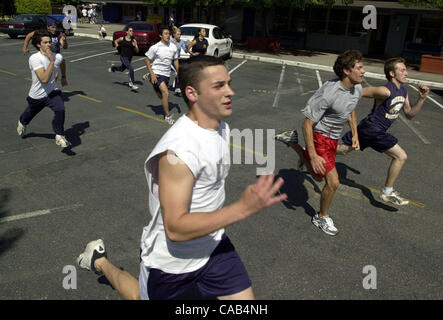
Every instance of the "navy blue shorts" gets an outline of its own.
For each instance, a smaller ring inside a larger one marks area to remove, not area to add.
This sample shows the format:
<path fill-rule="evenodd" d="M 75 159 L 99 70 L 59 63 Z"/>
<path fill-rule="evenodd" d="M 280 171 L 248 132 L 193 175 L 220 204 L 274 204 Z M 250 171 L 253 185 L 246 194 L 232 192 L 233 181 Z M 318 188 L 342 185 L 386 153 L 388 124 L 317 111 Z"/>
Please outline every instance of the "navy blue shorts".
<path fill-rule="evenodd" d="M 162 75 L 156 75 L 157 79 L 157 83 L 153 84 L 151 83 L 155 91 L 161 94 L 161 92 L 159 88 L 162 82 L 164 82 L 166 86 L 167 87 L 168 87 L 169 79 L 170 78 Z M 149 77 L 150 82 L 151 81 L 151 77 Z"/>
<path fill-rule="evenodd" d="M 235 294 L 251 287 L 251 281 L 244 265 L 228 237 L 224 234 L 221 241 L 211 255 L 208 262 L 201 268 L 193 272 L 181 274 L 170 274 L 157 269 L 150 269 L 149 273 L 147 287 L 150 300 L 169 300 L 174 299 L 190 289 L 196 285 L 204 297 L 217 297 Z"/>
<path fill-rule="evenodd" d="M 376 151 L 382 153 L 392 148 L 398 143 L 398 139 L 392 135 L 384 131 L 379 131 L 371 129 L 372 128 L 357 126 L 360 149 L 362 152 L 365 148 L 370 147 Z M 342 138 L 343 143 L 347 145 L 352 145 L 352 132 L 348 131 Z"/>

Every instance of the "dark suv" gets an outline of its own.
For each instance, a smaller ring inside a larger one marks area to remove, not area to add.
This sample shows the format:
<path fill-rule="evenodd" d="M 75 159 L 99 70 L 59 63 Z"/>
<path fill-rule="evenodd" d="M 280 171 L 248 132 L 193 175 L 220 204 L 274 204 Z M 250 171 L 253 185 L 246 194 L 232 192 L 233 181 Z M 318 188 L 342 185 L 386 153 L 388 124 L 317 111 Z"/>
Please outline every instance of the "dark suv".
<path fill-rule="evenodd" d="M 57 18 L 50 15 L 40 14 L 22 14 L 6 22 L 0 22 L 0 32 L 8 34 L 12 38 L 16 38 L 20 35 L 27 35 L 28 33 L 38 29 L 46 29 L 47 25 L 55 21 L 57 24 L 57 31 L 61 31 L 68 35 L 72 34 L 72 30 L 65 30 L 63 27 L 63 23 Z"/>

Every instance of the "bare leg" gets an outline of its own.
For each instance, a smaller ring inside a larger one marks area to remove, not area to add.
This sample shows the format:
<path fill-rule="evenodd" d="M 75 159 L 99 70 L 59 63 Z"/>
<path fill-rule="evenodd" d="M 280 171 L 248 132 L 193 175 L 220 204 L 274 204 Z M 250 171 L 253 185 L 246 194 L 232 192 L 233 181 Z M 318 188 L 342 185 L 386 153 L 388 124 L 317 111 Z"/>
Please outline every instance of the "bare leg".
<path fill-rule="evenodd" d="M 302 160 L 311 176 L 312 176 L 314 180 L 321 182 L 323 179 L 316 174 L 315 173 L 310 162 L 310 161 L 307 160 L 304 155 L 304 149 L 297 143 L 293 142 L 289 142 L 288 144 L 298 155 L 301 160 Z"/>
<path fill-rule="evenodd" d="M 336 168 L 334 168 L 326 174 L 325 179 L 326 184 L 323 188 L 320 201 L 320 209 L 319 216 L 322 217 L 327 217 L 329 216 L 328 211 L 333 198 L 337 189 L 339 185 L 339 179 L 338 174 Z"/>
<path fill-rule="evenodd" d="M 167 86 L 164 82 L 162 82 L 159 87 L 159 88 L 161 92 L 161 99 L 165 117 L 169 116 L 169 105 L 168 96 L 169 94 Z"/>
<path fill-rule="evenodd" d="M 107 258 L 103 257 L 96 260 L 95 259 L 94 266 L 98 271 L 102 272 L 111 284 L 117 291 L 123 299 L 130 300 L 140 300 L 140 296 L 139 281 L 129 273 L 120 269 L 114 266 Z"/>
<path fill-rule="evenodd" d="M 345 155 L 350 152 L 354 150 L 354 148 L 352 148 L 352 146 L 344 144 L 339 144 L 337 147 L 336 154 L 339 155 Z"/>
<path fill-rule="evenodd" d="M 385 154 L 391 157 L 392 159 L 390 166 L 389 166 L 387 178 L 385 183 L 385 187 L 393 187 L 407 159 L 407 155 L 405 151 L 397 144 L 395 146 L 385 152 Z"/>
<path fill-rule="evenodd" d="M 255 300 L 254 294 L 251 286 L 248 288 L 238 293 L 231 295 L 217 297 L 218 300 Z"/>

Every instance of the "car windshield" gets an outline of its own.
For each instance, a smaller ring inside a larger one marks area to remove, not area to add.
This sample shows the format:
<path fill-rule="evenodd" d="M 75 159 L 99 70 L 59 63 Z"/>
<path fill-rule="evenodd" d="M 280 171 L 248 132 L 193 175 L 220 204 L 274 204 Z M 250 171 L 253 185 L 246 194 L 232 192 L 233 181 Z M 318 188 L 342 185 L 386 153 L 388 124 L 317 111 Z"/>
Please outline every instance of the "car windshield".
<path fill-rule="evenodd" d="M 181 35 L 184 36 L 198 36 L 198 34 L 201 28 L 199 27 L 180 27 Z M 206 37 L 209 37 L 209 30 L 208 28 L 204 28 L 206 32 Z"/>
<path fill-rule="evenodd" d="M 16 21 L 25 22 L 29 22 L 33 21 L 33 20 L 35 16 L 31 15 L 20 15 L 16 17 L 12 20 Z"/>
<path fill-rule="evenodd" d="M 129 23 L 128 26 L 127 24 L 123 30 L 123 31 L 127 31 L 130 26 L 135 31 L 153 32 L 154 30 L 153 26 L 152 24 L 144 23 Z"/>

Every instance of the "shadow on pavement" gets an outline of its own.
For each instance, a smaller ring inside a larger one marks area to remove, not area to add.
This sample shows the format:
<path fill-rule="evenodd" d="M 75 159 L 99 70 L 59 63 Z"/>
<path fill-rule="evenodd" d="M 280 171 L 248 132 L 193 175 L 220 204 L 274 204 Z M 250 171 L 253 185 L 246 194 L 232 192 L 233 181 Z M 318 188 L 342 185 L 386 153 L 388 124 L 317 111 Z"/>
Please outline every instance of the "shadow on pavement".
<path fill-rule="evenodd" d="M 164 115 L 163 106 L 161 105 L 155 106 L 151 105 L 147 105 L 147 107 L 151 108 L 152 111 L 157 115 Z M 180 104 L 177 104 L 169 102 L 169 111 L 171 112 L 175 109 L 177 109 L 177 113 L 181 114 L 181 109 L 179 105 Z"/>
<path fill-rule="evenodd" d="M 367 197 L 371 204 L 375 207 L 383 209 L 387 211 L 394 212 L 398 211 L 398 209 L 394 207 L 385 204 L 381 202 L 376 200 L 373 195 L 371 190 L 365 186 L 361 185 L 357 183 L 353 180 L 348 179 L 347 176 L 348 171 L 351 171 L 360 175 L 360 171 L 354 169 L 350 167 L 345 164 L 338 162 L 336 162 L 336 167 L 339 177 L 341 184 L 351 187 L 355 188 L 360 189 L 363 195 Z"/>
<path fill-rule="evenodd" d="M 309 195 L 307 190 L 303 183 L 305 180 L 309 182 L 313 185 L 315 192 L 320 193 L 322 192 L 318 187 L 316 183 L 310 178 L 309 174 L 292 169 L 281 169 L 278 173 L 275 178 L 277 179 L 279 177 L 283 178 L 285 182 L 280 190 L 281 193 L 286 193 L 288 197 L 285 201 L 282 202 L 287 208 L 292 210 L 296 210 L 296 207 L 302 207 L 305 211 L 308 216 L 313 217 L 316 213 L 315 209 L 308 203 Z"/>
<path fill-rule="evenodd" d="M 0 234 L 0 256 L 8 250 L 12 248 L 15 242 L 21 238 L 25 233 L 23 229 L 15 227 L 13 227 Z M 8 189 L 0 189 L 0 219 L 8 215 L 8 210 L 6 209 L 6 205 L 9 200 L 11 191 Z"/>

